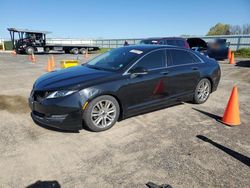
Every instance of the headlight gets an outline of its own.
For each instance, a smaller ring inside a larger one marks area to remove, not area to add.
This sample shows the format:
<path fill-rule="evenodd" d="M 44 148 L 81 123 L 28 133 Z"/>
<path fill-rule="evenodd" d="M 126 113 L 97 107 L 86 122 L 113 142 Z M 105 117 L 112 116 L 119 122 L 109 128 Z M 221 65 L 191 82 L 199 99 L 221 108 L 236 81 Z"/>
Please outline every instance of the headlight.
<path fill-rule="evenodd" d="M 84 89 L 80 91 L 79 92 L 79 93 L 83 98 L 88 99 L 92 97 L 93 96 L 97 95 L 100 90 L 95 88 L 88 88 Z"/>
<path fill-rule="evenodd" d="M 46 97 L 47 99 L 51 98 L 55 98 L 67 96 L 77 91 L 56 91 L 52 93 Z"/>

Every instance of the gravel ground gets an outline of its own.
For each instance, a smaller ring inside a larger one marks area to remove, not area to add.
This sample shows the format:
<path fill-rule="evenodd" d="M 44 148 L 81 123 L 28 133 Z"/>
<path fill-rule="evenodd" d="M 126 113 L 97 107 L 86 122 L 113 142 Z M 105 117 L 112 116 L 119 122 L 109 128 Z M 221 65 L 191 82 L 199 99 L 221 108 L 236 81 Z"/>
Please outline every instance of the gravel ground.
<path fill-rule="evenodd" d="M 250 61 L 246 59 L 237 60 L 240 66 L 229 65 L 227 61 L 221 62 L 222 76 L 217 92 L 213 93 L 205 104 L 197 105 L 186 103 L 157 111 L 130 118 L 117 123 L 112 129 L 99 133 L 90 132 L 84 129 L 77 133 L 61 132 L 44 128 L 34 124 L 30 116 L 27 100 L 35 79 L 44 73 L 48 55 L 37 55 L 37 63 L 29 62 L 26 55 L 18 55 L 14 57 L 9 54 L 0 53 L 0 60 L 0 173 L 0 187 L 24 187 L 39 181 L 55 181 L 63 187 L 130 187 L 146 187 L 146 182 L 151 181 L 157 184 L 169 184 L 173 187 L 250 187 L 250 170 L 249 166 L 250 144 Z M 228 127 L 218 122 L 216 118 L 222 116 L 232 89 L 237 83 L 239 95 L 241 119 L 242 125 L 234 127 Z M 57 66 L 59 69 L 59 61 L 63 59 L 78 59 L 83 63 L 86 59 L 82 56 L 59 54 L 54 54 Z M 48 185 L 51 182 L 43 182 Z"/>

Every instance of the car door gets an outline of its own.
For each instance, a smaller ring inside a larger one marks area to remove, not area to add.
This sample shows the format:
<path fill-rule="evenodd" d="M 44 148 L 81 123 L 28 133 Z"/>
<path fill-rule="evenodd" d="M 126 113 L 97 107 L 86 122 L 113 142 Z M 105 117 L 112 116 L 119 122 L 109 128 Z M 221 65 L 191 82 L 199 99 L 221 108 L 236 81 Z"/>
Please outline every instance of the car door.
<path fill-rule="evenodd" d="M 125 97 L 126 97 L 125 101 L 125 106 L 126 110 L 131 111 L 136 111 L 140 109 L 146 108 L 160 100 L 165 97 L 164 88 L 164 81 L 163 79 L 164 75 L 164 71 L 166 71 L 166 57 L 164 49 L 159 49 L 154 51 L 150 52 L 143 57 L 131 67 L 129 68 L 126 76 L 128 80 L 127 85 L 123 87 L 122 91 Z M 148 74 L 138 75 L 136 76 L 130 73 L 130 71 L 138 67 L 143 67 L 148 70 Z"/>
<path fill-rule="evenodd" d="M 166 52 L 169 57 L 167 72 L 168 72 L 167 79 L 167 89 L 171 98 L 180 98 L 180 99 L 184 96 L 192 95 L 198 82 L 200 78 L 200 72 L 199 72 L 201 60 L 195 55 L 191 52 L 187 50 L 181 49 L 170 49 Z"/>

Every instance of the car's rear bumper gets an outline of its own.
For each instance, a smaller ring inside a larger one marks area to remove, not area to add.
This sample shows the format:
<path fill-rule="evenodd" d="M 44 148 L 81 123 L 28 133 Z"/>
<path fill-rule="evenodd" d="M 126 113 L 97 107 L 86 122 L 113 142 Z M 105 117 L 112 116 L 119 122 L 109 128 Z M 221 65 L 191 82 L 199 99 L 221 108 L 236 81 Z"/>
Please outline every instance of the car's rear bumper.
<path fill-rule="evenodd" d="M 32 111 L 31 116 L 35 123 L 60 129 L 65 130 L 78 130 L 82 128 L 82 113 L 81 106 L 79 100 L 78 94 L 74 94 L 72 95 L 67 97 L 63 97 L 59 99 L 48 99 L 50 100 L 45 99 L 44 101 L 40 102 L 35 101 L 31 96 L 29 99 L 29 105 Z"/>

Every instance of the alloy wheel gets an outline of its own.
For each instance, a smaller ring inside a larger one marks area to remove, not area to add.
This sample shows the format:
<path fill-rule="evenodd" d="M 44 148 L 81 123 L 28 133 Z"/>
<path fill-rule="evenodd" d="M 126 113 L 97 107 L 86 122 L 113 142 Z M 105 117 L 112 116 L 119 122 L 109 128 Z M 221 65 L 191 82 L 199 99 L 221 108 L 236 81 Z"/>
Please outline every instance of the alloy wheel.
<path fill-rule="evenodd" d="M 207 100 L 208 97 L 210 93 L 210 85 L 207 80 L 203 80 L 205 81 L 200 82 L 199 87 L 198 85 L 197 96 L 198 100 L 202 102 Z"/>
<path fill-rule="evenodd" d="M 112 101 L 108 100 L 102 100 L 98 102 L 93 106 L 91 113 L 91 119 L 94 125 L 98 127 L 103 128 L 110 126 L 114 121 L 116 116 L 116 107 Z"/>

